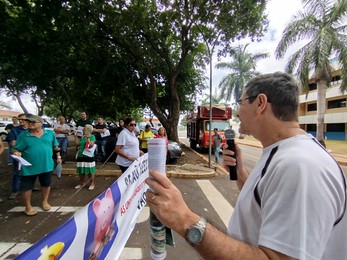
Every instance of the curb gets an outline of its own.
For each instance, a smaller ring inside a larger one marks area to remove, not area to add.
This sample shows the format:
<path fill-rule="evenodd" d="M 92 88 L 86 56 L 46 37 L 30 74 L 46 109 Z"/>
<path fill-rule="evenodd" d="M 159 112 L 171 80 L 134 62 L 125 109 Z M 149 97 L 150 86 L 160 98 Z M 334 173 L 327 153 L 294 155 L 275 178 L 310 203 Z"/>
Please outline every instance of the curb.
<path fill-rule="evenodd" d="M 214 165 L 214 169 L 213 171 L 215 172 L 215 176 L 218 175 L 229 175 L 229 173 L 220 165 Z M 180 141 L 180 144 L 185 146 L 185 147 L 189 149 L 203 159 L 208 163 L 208 158 L 205 156 L 199 153 L 188 146 L 184 143 Z M 217 169 L 220 171 L 219 173 L 217 170 Z"/>

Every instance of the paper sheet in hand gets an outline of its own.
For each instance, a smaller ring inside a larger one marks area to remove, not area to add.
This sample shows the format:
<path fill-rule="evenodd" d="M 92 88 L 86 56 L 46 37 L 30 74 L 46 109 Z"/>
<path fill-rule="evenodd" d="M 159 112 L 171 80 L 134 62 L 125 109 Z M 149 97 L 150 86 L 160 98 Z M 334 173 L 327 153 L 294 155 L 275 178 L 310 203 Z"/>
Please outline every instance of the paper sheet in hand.
<path fill-rule="evenodd" d="M 20 165 L 27 166 L 31 166 L 31 163 L 30 163 L 21 157 L 15 155 L 11 155 L 11 157 L 12 157 L 17 161 L 20 163 L 22 164 Z"/>
<path fill-rule="evenodd" d="M 100 134 L 102 138 L 105 137 L 110 136 L 110 132 L 111 131 L 107 130 L 103 133 L 100 133 Z"/>
<path fill-rule="evenodd" d="M 87 149 L 84 149 L 82 154 L 89 157 L 93 157 L 94 155 L 95 150 L 97 146 L 96 145 L 95 143 L 91 148 Z"/>
<path fill-rule="evenodd" d="M 153 169 L 158 171 L 164 175 L 166 174 L 166 154 L 167 150 L 166 145 L 166 139 L 162 138 L 156 138 L 148 140 L 148 163 L 149 169 Z"/>

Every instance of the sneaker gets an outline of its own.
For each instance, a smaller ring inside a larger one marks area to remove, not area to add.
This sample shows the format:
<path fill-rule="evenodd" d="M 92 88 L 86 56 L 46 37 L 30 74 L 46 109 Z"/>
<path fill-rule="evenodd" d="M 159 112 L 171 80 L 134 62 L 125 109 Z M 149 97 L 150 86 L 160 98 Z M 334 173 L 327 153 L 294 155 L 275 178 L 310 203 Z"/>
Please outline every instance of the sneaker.
<path fill-rule="evenodd" d="M 74 189 L 79 189 L 83 186 L 80 185 L 78 185 L 74 187 L 76 188 Z"/>
<path fill-rule="evenodd" d="M 4 201 L 1 197 L 0 199 L 0 203 Z"/>
<path fill-rule="evenodd" d="M 18 193 L 16 192 L 12 193 L 11 192 L 11 196 L 10 194 L 9 199 L 15 199 L 17 197 Z"/>
<path fill-rule="evenodd" d="M 94 190 L 95 186 L 94 184 L 93 184 L 89 186 L 88 190 Z"/>
<path fill-rule="evenodd" d="M 8 163 L 8 166 L 12 166 L 14 164 L 12 163 Z"/>

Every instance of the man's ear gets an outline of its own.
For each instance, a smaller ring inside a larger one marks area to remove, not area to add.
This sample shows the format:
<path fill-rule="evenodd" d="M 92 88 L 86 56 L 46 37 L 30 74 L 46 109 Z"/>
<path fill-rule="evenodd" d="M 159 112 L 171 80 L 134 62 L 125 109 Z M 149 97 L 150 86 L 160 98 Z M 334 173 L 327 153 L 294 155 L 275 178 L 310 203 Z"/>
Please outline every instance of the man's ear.
<path fill-rule="evenodd" d="M 260 94 L 259 94 L 255 102 L 257 102 L 258 109 L 261 113 L 265 111 L 267 107 L 268 104 L 268 100 L 266 95 L 262 93 Z"/>

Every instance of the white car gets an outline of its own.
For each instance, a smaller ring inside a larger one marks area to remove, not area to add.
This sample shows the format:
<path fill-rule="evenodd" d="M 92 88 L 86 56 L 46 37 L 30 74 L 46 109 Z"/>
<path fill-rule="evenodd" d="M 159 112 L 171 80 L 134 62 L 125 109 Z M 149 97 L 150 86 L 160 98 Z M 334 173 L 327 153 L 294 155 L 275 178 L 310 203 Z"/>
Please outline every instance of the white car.
<path fill-rule="evenodd" d="M 8 133 L 7 132 L 5 129 L 6 125 L 5 123 L 1 122 L 0 123 L 0 136 L 3 142 L 4 140 L 5 142 Z"/>

